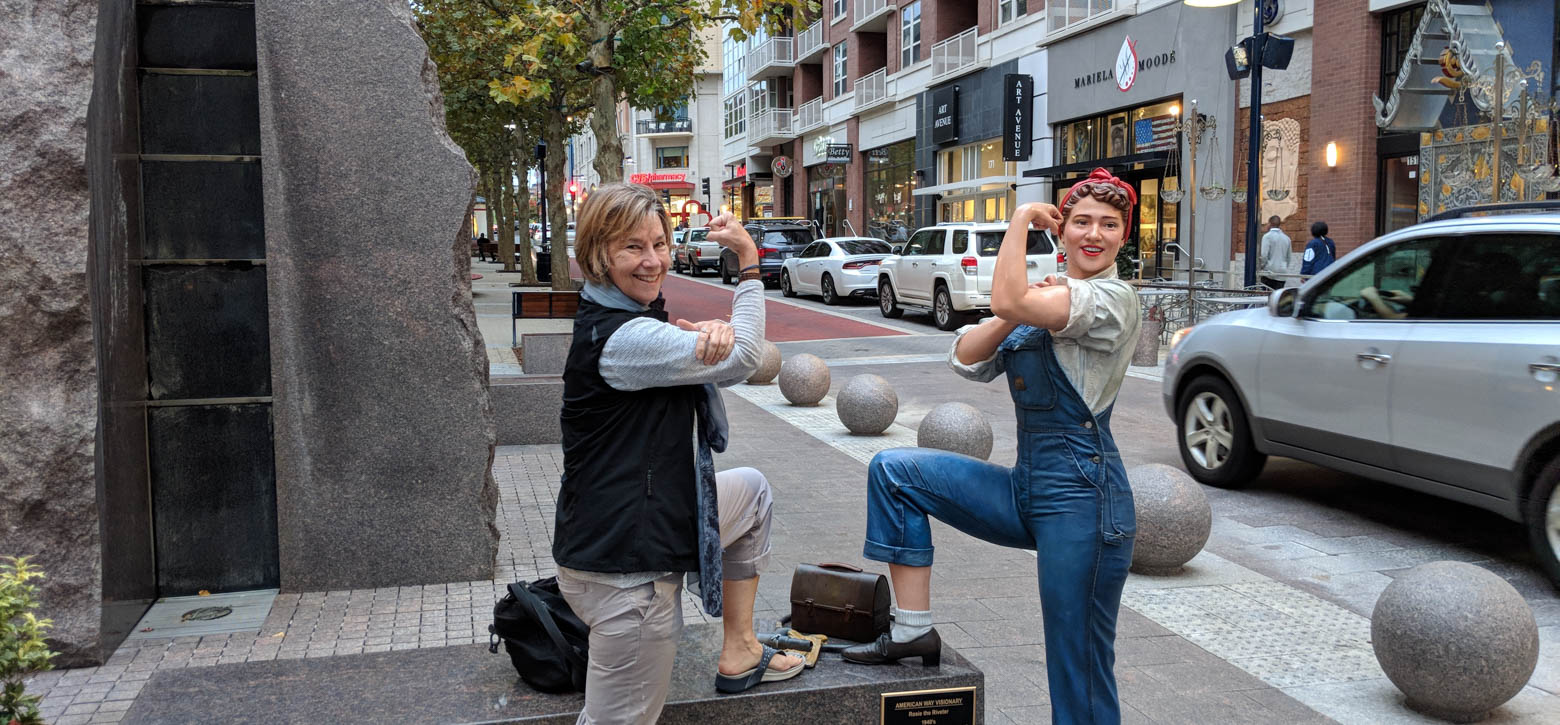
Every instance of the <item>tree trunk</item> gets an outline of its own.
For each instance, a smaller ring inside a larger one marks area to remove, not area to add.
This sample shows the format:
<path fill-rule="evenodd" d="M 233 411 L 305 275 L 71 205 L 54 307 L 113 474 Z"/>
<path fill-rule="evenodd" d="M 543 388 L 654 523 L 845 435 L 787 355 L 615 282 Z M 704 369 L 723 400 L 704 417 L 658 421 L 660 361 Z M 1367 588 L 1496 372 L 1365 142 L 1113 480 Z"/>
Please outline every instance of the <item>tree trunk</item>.
<path fill-rule="evenodd" d="M 521 232 L 515 228 L 519 221 L 520 215 L 515 204 L 515 194 L 513 186 L 514 158 L 512 153 L 506 153 L 498 167 L 502 170 L 500 188 L 503 199 L 507 217 L 511 220 L 498 241 L 499 258 L 503 263 L 503 271 L 511 273 L 515 271 L 516 234 Z"/>
<path fill-rule="evenodd" d="M 566 184 L 566 150 L 565 121 L 560 115 L 548 119 L 544 125 L 544 138 L 548 146 L 548 151 L 545 159 L 546 185 L 542 192 L 547 205 L 547 221 L 550 236 L 552 288 L 556 290 L 574 290 L 569 264 L 567 231 L 568 211 L 564 191 Z M 561 101 L 553 107 L 562 106 Z"/>
<path fill-rule="evenodd" d="M 590 118 L 590 125 L 597 141 L 597 149 L 593 165 L 602 184 L 622 181 L 624 156 L 618 129 L 618 86 L 615 74 L 608 73 L 594 77 L 591 90 L 594 110 Z M 604 39 L 592 47 L 589 57 L 592 64 L 599 68 L 611 67 L 615 53 L 615 31 L 606 19 L 610 16 L 605 0 L 592 0 L 590 4 L 592 12 L 592 31 L 595 37 Z"/>
<path fill-rule="evenodd" d="M 489 223 L 490 243 L 498 243 L 501 239 L 503 230 L 509 223 L 503 199 L 502 187 L 499 183 L 498 161 L 492 159 L 485 165 L 484 173 L 488 193 L 485 197 L 489 211 L 490 218 Z"/>
<path fill-rule="evenodd" d="M 493 213 L 492 209 L 493 205 L 492 199 L 491 186 L 488 181 L 489 176 L 485 168 L 478 164 L 478 194 L 484 201 L 485 213 L 481 228 L 477 230 L 480 235 L 488 233 L 492 225 Z M 473 241 L 474 246 L 479 243 L 474 236 Z M 473 223 L 475 220 L 475 212 L 473 212 Z"/>
<path fill-rule="evenodd" d="M 529 230 L 529 224 L 531 219 L 529 186 L 527 182 L 528 172 L 534 161 L 529 153 L 522 150 L 516 153 L 518 184 L 515 199 L 516 218 L 519 223 L 521 234 L 517 254 L 524 283 L 533 284 L 537 282 L 532 240 Z"/>

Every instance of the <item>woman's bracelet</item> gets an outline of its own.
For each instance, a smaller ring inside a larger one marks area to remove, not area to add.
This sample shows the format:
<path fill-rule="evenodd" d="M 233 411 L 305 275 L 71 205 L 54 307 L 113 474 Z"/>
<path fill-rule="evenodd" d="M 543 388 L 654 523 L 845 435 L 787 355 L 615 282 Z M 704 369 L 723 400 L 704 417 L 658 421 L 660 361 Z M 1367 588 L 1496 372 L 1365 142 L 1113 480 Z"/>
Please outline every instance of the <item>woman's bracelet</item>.
<path fill-rule="evenodd" d="M 741 268 L 738 275 L 747 273 L 750 271 L 755 271 L 760 269 L 760 264 L 756 264 Z"/>
<path fill-rule="evenodd" d="M 749 271 L 743 271 L 739 276 L 738 281 L 743 282 L 753 280 L 761 280 L 761 273 L 756 269 L 752 269 Z"/>

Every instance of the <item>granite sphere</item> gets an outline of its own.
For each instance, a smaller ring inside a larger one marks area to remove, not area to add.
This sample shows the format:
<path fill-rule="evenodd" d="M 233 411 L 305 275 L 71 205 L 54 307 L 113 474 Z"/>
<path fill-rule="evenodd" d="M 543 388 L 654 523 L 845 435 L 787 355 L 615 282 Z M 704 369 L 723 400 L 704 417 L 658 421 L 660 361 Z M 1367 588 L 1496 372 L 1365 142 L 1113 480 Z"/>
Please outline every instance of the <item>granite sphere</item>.
<path fill-rule="evenodd" d="M 1211 508 L 1202 487 L 1189 475 L 1180 469 L 1165 464 L 1147 464 L 1134 467 L 1127 472 L 1136 511 L 1137 531 L 1133 551 L 1131 571 L 1142 574 L 1159 575 L 1176 573 L 1203 549 L 1211 533 Z"/>
<path fill-rule="evenodd" d="M 822 359 L 814 355 L 804 353 L 792 356 L 783 363 L 778 376 L 781 393 L 791 404 L 801 406 L 810 406 L 818 404 L 827 394 L 831 385 L 830 371 Z"/>
<path fill-rule="evenodd" d="M 898 401 L 897 394 L 887 380 L 875 374 L 863 374 L 852 377 L 840 391 L 836 399 L 836 411 L 841 421 L 854 435 L 880 435 L 893 423 L 898 411 Z"/>
<path fill-rule="evenodd" d="M 966 455 L 984 460 L 989 458 L 993 445 L 993 434 L 991 424 L 978 409 L 966 403 L 952 402 L 938 405 L 923 418 L 918 429 L 917 446 L 945 450 Z"/>
<path fill-rule="evenodd" d="M 1489 571 L 1467 563 L 1440 561 L 1419 565 L 1393 580 L 1380 595 L 1371 616 L 1371 637 L 1376 658 L 1391 681 L 1405 694 L 1408 706 L 1430 716 L 1457 722 L 1475 722 L 1519 693 L 1534 672 L 1538 658 L 1539 638 L 1535 617 L 1522 596 L 1507 581 Z"/>
<path fill-rule="evenodd" d="M 748 384 L 759 385 L 771 383 L 780 372 L 782 361 L 781 353 L 777 346 L 768 340 L 764 340 L 762 357 L 759 365 L 746 381 Z"/>

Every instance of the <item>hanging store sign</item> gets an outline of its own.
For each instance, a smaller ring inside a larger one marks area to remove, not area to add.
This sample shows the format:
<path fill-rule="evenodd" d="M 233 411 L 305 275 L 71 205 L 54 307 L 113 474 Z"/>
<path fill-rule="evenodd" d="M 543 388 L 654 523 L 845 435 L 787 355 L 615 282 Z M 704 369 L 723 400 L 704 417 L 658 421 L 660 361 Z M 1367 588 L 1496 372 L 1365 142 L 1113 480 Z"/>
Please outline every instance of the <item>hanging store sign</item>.
<path fill-rule="evenodd" d="M 957 141 L 959 137 L 958 125 L 958 85 L 951 85 L 932 91 L 932 141 L 938 145 Z"/>
<path fill-rule="evenodd" d="M 1003 160 L 1008 161 L 1027 161 L 1030 157 L 1032 127 L 1031 126 L 1031 90 L 1033 83 L 1032 76 L 1025 74 L 1005 74 L 1003 83 L 1004 95 L 1003 136 Z"/>
<path fill-rule="evenodd" d="M 829 144 L 826 149 L 825 159 L 826 163 L 848 163 L 852 160 L 853 150 L 853 144 Z"/>
<path fill-rule="evenodd" d="M 771 163 L 771 169 L 776 177 L 783 178 L 787 178 L 793 173 L 793 163 L 790 157 L 782 155 L 774 158 Z"/>

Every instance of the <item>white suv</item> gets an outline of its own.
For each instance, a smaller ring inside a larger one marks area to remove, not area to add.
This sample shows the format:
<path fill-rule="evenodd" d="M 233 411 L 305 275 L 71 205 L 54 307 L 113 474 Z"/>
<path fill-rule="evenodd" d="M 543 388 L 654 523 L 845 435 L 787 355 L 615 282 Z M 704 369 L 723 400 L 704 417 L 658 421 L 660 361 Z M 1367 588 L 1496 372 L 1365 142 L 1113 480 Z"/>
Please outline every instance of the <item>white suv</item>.
<path fill-rule="evenodd" d="M 1162 401 L 1177 426 L 1181 456 L 1188 471 L 1200 482 L 1234 489 L 1258 476 L 1268 455 L 1287 456 L 1483 508 L 1526 524 L 1539 564 L 1560 584 L 1560 292 L 1560 215 L 1523 215 L 1431 221 L 1386 235 L 1346 255 L 1302 287 L 1278 290 L 1265 308 L 1224 313 L 1178 334 L 1165 367 Z"/>
<path fill-rule="evenodd" d="M 898 318 L 906 307 L 930 309 L 938 329 L 955 330 L 972 316 L 989 311 L 992 279 L 997 253 L 1008 223 L 944 223 L 934 227 L 922 228 L 909 238 L 900 255 L 886 259 L 881 264 L 877 283 L 880 311 L 884 317 Z M 1031 229 L 1028 238 L 1028 278 L 1032 284 L 1061 270 L 1062 256 L 1049 233 Z"/>

